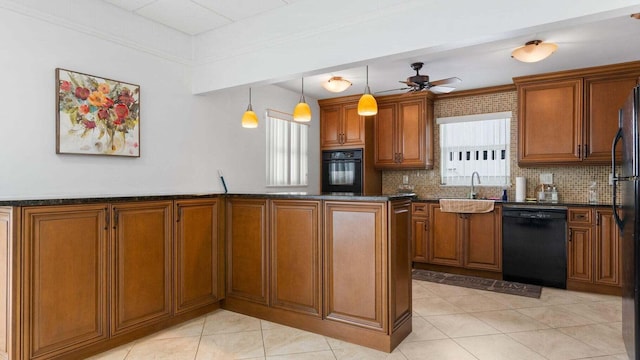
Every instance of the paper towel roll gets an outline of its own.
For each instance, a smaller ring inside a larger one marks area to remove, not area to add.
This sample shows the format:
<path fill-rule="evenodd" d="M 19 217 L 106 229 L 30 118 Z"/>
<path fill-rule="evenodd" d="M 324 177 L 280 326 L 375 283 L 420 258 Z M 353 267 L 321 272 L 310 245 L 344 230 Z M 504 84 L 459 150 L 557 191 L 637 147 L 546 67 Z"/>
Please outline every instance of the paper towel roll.
<path fill-rule="evenodd" d="M 524 177 L 516 177 L 516 202 L 523 202 L 525 201 L 526 193 L 526 178 Z"/>

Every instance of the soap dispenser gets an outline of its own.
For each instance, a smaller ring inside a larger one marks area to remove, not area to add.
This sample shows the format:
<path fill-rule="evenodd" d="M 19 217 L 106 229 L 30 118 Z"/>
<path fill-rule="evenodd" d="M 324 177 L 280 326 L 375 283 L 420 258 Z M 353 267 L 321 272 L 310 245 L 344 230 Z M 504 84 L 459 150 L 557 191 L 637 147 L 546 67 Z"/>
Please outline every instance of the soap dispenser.
<path fill-rule="evenodd" d="M 597 182 L 595 181 L 591 181 L 588 192 L 588 202 L 591 204 L 597 204 L 598 202 Z"/>

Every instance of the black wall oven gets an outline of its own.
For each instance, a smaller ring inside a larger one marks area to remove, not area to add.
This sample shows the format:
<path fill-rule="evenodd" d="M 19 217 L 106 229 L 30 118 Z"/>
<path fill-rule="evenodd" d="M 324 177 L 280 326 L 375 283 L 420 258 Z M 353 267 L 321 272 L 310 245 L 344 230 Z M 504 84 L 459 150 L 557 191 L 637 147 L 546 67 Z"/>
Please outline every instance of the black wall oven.
<path fill-rule="evenodd" d="M 362 167 L 363 149 L 351 149 L 349 150 L 326 150 L 322 152 L 322 193 L 345 193 L 362 194 L 363 190 Z"/>

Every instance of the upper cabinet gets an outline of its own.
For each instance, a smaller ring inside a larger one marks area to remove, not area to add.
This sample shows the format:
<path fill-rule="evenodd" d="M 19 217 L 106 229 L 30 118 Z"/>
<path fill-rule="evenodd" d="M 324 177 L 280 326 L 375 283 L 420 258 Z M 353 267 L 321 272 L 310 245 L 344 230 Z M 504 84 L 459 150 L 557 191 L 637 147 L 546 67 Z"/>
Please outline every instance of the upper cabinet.
<path fill-rule="evenodd" d="M 593 68 L 514 78 L 518 91 L 518 162 L 520 166 L 581 164 L 586 165 L 602 165 L 611 163 L 611 143 L 618 128 L 618 110 L 623 104 L 631 90 L 638 82 L 640 74 L 640 62 L 634 62 Z"/>
<path fill-rule="evenodd" d="M 387 96 L 378 98 L 378 114 L 374 116 L 375 156 L 375 167 L 382 169 L 429 169 L 433 167 L 433 95 L 427 91 L 413 96 L 399 95 Z"/>
<path fill-rule="evenodd" d="M 358 148 L 365 147 L 365 118 L 357 114 L 357 103 L 358 99 L 354 97 L 340 102 L 335 99 L 323 100 L 319 101 L 320 105 L 321 145 L 321 149 Z"/>

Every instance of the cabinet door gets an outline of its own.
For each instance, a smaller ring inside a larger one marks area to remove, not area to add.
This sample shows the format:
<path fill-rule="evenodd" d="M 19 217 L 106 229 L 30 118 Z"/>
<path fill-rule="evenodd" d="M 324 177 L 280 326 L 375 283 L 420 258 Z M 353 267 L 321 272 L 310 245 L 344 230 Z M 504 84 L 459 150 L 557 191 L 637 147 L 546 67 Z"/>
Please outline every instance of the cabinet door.
<path fill-rule="evenodd" d="M 226 222 L 227 268 L 227 285 L 226 296 L 247 300 L 268 305 L 268 211 L 266 199 L 227 199 Z"/>
<path fill-rule="evenodd" d="M 346 147 L 361 147 L 365 146 L 365 118 L 357 113 L 357 103 L 353 104 L 346 104 L 342 106 L 342 145 Z"/>
<path fill-rule="evenodd" d="M 395 138 L 397 135 L 395 128 L 395 121 L 397 110 L 397 105 L 394 103 L 381 103 L 378 106 L 378 112 L 374 118 L 375 150 L 375 157 L 374 161 L 375 167 L 382 168 L 393 168 L 398 166 L 398 152 L 396 148 L 396 142 Z"/>
<path fill-rule="evenodd" d="M 637 76 L 624 75 L 615 77 L 607 76 L 585 79 L 586 93 L 585 134 L 584 159 L 587 163 L 602 164 L 606 165 L 611 163 L 611 143 L 618 129 L 619 110 L 637 83 Z M 621 161 L 621 152 L 618 148 L 617 157 Z"/>
<path fill-rule="evenodd" d="M 582 79 L 547 82 L 521 85 L 518 90 L 519 117 L 518 136 L 518 160 L 520 166 L 530 166 L 540 164 L 560 164 L 580 162 L 582 149 Z"/>
<path fill-rule="evenodd" d="M 412 257 L 412 261 L 417 262 L 428 262 L 427 253 L 428 236 L 429 228 L 428 214 L 429 204 L 425 203 L 412 203 Z"/>
<path fill-rule="evenodd" d="M 341 121 L 341 114 L 342 108 L 338 104 L 337 106 L 325 107 L 321 107 L 320 112 L 321 148 L 329 148 L 339 146 L 341 145 L 342 138 Z"/>
<path fill-rule="evenodd" d="M 427 163 L 426 148 L 427 144 L 426 135 L 425 98 L 403 101 L 398 104 L 397 137 L 398 146 L 397 147 L 400 154 L 400 167 L 405 168 L 426 168 Z"/>
<path fill-rule="evenodd" d="M 586 282 L 592 282 L 593 275 L 592 229 L 591 227 L 569 226 L 568 259 L 568 268 L 567 277 L 568 279 Z"/>
<path fill-rule="evenodd" d="M 271 306 L 303 313 L 318 317 L 321 317 L 321 279 L 322 275 L 321 270 L 322 259 L 320 218 L 321 214 L 319 201 L 286 200 L 272 200 L 271 205 L 271 238 Z"/>
<path fill-rule="evenodd" d="M 594 282 L 600 284 L 620 286 L 620 275 L 621 271 L 620 254 L 620 240 L 618 228 L 613 217 L 612 210 L 606 209 L 607 210 L 599 209 L 595 211 L 596 215 L 595 254 L 595 275 Z"/>
<path fill-rule="evenodd" d="M 223 282 L 218 280 L 219 252 L 218 229 L 218 198 L 217 199 L 180 200 L 175 202 L 175 241 L 174 245 L 175 261 L 174 275 L 175 283 L 175 312 L 179 313 L 214 303 L 219 300 L 222 294 L 219 284 Z"/>
<path fill-rule="evenodd" d="M 107 224 L 108 208 L 106 204 L 65 206 L 49 206 L 26 208 L 23 213 L 24 275 L 27 284 L 24 288 L 25 313 L 23 337 L 29 358 L 44 356 L 48 357 L 104 339 L 108 337 L 107 303 L 108 287 L 107 262 L 108 256 L 107 241 L 108 237 Z"/>
<path fill-rule="evenodd" d="M 173 205 L 171 201 L 159 201 L 157 202 L 137 202 L 117 204 L 112 206 L 113 215 L 112 266 L 113 275 L 112 296 L 112 331 L 116 334 L 138 328 L 171 317 L 172 233 L 172 211 Z"/>
<path fill-rule="evenodd" d="M 502 260 L 501 257 L 501 230 L 501 208 L 496 206 L 493 212 L 478 214 L 467 214 L 467 224 L 465 228 L 467 232 L 464 237 L 465 245 L 464 244 L 465 256 L 464 266 L 468 268 L 496 271 L 501 271 Z"/>
<path fill-rule="evenodd" d="M 325 201 L 324 206 L 324 235 L 325 239 L 324 258 L 324 278 L 325 282 L 324 295 L 324 312 L 327 320 L 347 323 L 383 332 L 388 330 L 387 305 L 387 285 L 386 218 L 386 207 L 384 203 L 350 202 L 352 203 Z"/>
<path fill-rule="evenodd" d="M 461 237 L 463 233 L 463 222 L 459 221 L 459 214 L 440 211 L 440 204 L 430 204 L 429 218 L 430 226 L 428 249 L 428 261 L 433 264 L 453 266 L 462 266 L 463 262 L 462 253 L 462 244 Z"/>

